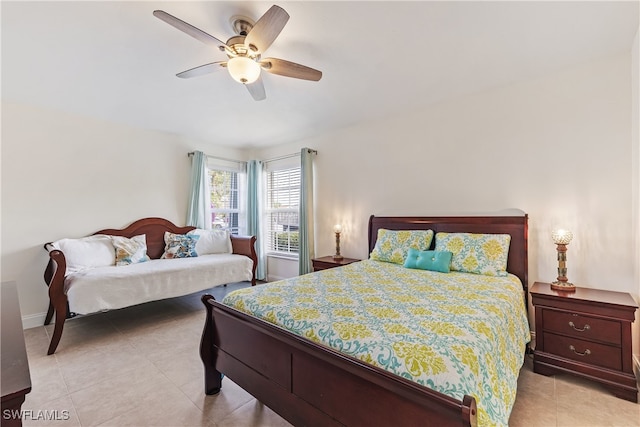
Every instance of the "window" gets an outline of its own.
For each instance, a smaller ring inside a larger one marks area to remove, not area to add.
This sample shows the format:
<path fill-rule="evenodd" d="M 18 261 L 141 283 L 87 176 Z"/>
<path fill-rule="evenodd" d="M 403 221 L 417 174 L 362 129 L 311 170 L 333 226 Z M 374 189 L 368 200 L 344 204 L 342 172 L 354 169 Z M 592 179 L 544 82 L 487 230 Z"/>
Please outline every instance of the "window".
<path fill-rule="evenodd" d="M 210 197 L 211 229 L 228 229 L 233 235 L 244 234 L 246 229 L 244 211 L 243 207 L 246 199 L 244 180 L 246 179 L 242 166 L 231 167 L 214 163 L 210 163 L 208 172 Z"/>
<path fill-rule="evenodd" d="M 266 239 L 265 246 L 269 252 L 284 256 L 297 257 L 299 250 L 299 209 L 300 187 L 300 166 L 271 170 L 267 169 L 266 202 Z"/>

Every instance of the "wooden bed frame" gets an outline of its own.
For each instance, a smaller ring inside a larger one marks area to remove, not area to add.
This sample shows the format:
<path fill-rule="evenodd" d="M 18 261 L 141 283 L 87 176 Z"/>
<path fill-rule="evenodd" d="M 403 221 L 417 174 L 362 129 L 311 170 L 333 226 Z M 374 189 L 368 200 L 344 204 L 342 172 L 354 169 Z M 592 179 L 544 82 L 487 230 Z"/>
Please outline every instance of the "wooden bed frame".
<path fill-rule="evenodd" d="M 44 279 L 48 289 L 50 301 L 44 325 L 48 325 L 51 321 L 55 312 L 55 323 L 54 332 L 47 352 L 48 356 L 54 353 L 60 341 L 64 326 L 65 320 L 77 316 L 69 310 L 67 297 L 64 287 L 66 268 L 66 260 L 63 252 L 56 249 L 50 241 L 43 246 L 49 252 L 49 260 L 44 273 Z M 152 259 L 159 259 L 164 252 L 165 247 L 164 236 L 165 231 L 178 234 L 184 234 L 196 228 L 191 226 L 180 227 L 163 218 L 149 217 L 135 221 L 123 229 L 103 229 L 92 234 L 94 235 L 101 234 L 131 238 L 137 235 L 146 234 L 147 254 Z M 256 278 L 257 256 L 255 250 L 256 236 L 237 236 L 231 235 L 232 253 L 244 255 L 250 258 L 253 262 L 252 273 L 252 285 L 256 285 Z"/>
<path fill-rule="evenodd" d="M 221 390 L 222 372 L 257 399 L 294 425 L 353 426 L 386 425 L 403 426 L 477 426 L 477 411 L 475 398 L 467 395 L 460 401 L 361 361 L 305 339 L 274 325 L 221 304 L 210 295 L 204 295 L 202 299 L 207 311 L 200 352 L 205 369 L 205 394 L 216 394 Z M 432 217 L 369 217 L 369 250 L 373 250 L 379 228 L 400 230 L 415 229 L 431 229 L 435 232 L 460 232 L 510 234 L 511 238 L 507 270 L 520 278 L 527 296 L 527 214 L 522 216 Z"/>

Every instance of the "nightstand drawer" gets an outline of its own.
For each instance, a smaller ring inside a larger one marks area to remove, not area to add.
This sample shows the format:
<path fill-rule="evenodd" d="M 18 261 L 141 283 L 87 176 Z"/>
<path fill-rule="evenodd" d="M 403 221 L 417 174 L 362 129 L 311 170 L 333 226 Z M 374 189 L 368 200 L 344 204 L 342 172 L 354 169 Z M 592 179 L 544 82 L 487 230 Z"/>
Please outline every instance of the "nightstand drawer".
<path fill-rule="evenodd" d="M 621 344 L 621 327 L 620 322 L 579 315 L 569 312 L 543 309 L 544 323 L 544 327 L 546 331 L 551 331 L 585 340 L 597 340 L 603 342 L 619 345 Z"/>
<path fill-rule="evenodd" d="M 318 271 L 337 267 L 338 265 L 334 263 L 324 262 L 318 261 L 314 261 L 313 264 L 314 271 Z"/>
<path fill-rule="evenodd" d="M 315 272 L 327 269 L 339 267 L 347 265 L 355 262 L 362 261 L 359 259 L 347 258 L 345 257 L 337 260 L 330 256 L 323 257 L 317 258 L 312 259 L 312 263 L 314 271 Z"/>
<path fill-rule="evenodd" d="M 574 338 L 566 337 L 545 332 L 544 335 L 544 352 L 551 353 L 565 358 L 603 367 L 615 370 L 622 370 L 622 353 L 620 348 L 614 347 Z"/>

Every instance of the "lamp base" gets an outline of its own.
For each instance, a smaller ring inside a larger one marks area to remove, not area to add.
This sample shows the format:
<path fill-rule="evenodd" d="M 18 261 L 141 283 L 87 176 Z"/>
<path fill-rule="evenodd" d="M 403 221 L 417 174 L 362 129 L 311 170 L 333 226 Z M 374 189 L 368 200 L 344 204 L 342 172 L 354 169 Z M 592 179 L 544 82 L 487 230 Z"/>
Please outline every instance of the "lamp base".
<path fill-rule="evenodd" d="M 551 283 L 551 289 L 559 291 L 568 292 L 575 292 L 576 288 L 574 284 L 567 282 L 566 282 L 555 281 Z"/>
<path fill-rule="evenodd" d="M 343 256 L 339 255 L 333 255 L 333 259 L 337 261 L 343 260 Z"/>

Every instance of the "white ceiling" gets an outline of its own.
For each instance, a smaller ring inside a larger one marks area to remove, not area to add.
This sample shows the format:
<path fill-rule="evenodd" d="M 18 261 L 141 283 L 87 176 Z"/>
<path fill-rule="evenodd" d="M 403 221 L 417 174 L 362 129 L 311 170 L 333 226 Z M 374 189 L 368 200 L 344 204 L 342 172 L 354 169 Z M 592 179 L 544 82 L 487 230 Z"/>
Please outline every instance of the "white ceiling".
<path fill-rule="evenodd" d="M 53 108 L 144 128 L 179 134 L 222 145 L 250 148 L 292 142 L 356 123 L 399 114 L 449 99 L 535 77 L 593 59 L 629 51 L 638 27 L 639 1 L 563 2 L 425 2 L 298 2 L 282 1 L 278 3 L 291 15 L 288 24 L 264 56 L 279 57 L 324 71 L 321 82 L 310 82 L 262 73 L 268 99 L 256 103 L 245 89 L 224 72 L 190 79 L 179 79 L 174 74 L 208 62 L 224 60 L 225 56 L 152 16 L 154 9 L 162 9 L 225 41 L 232 34 L 229 17 L 242 14 L 257 19 L 274 3 L 258 2 L 14 2 L 2 1 L 2 100 Z"/>

